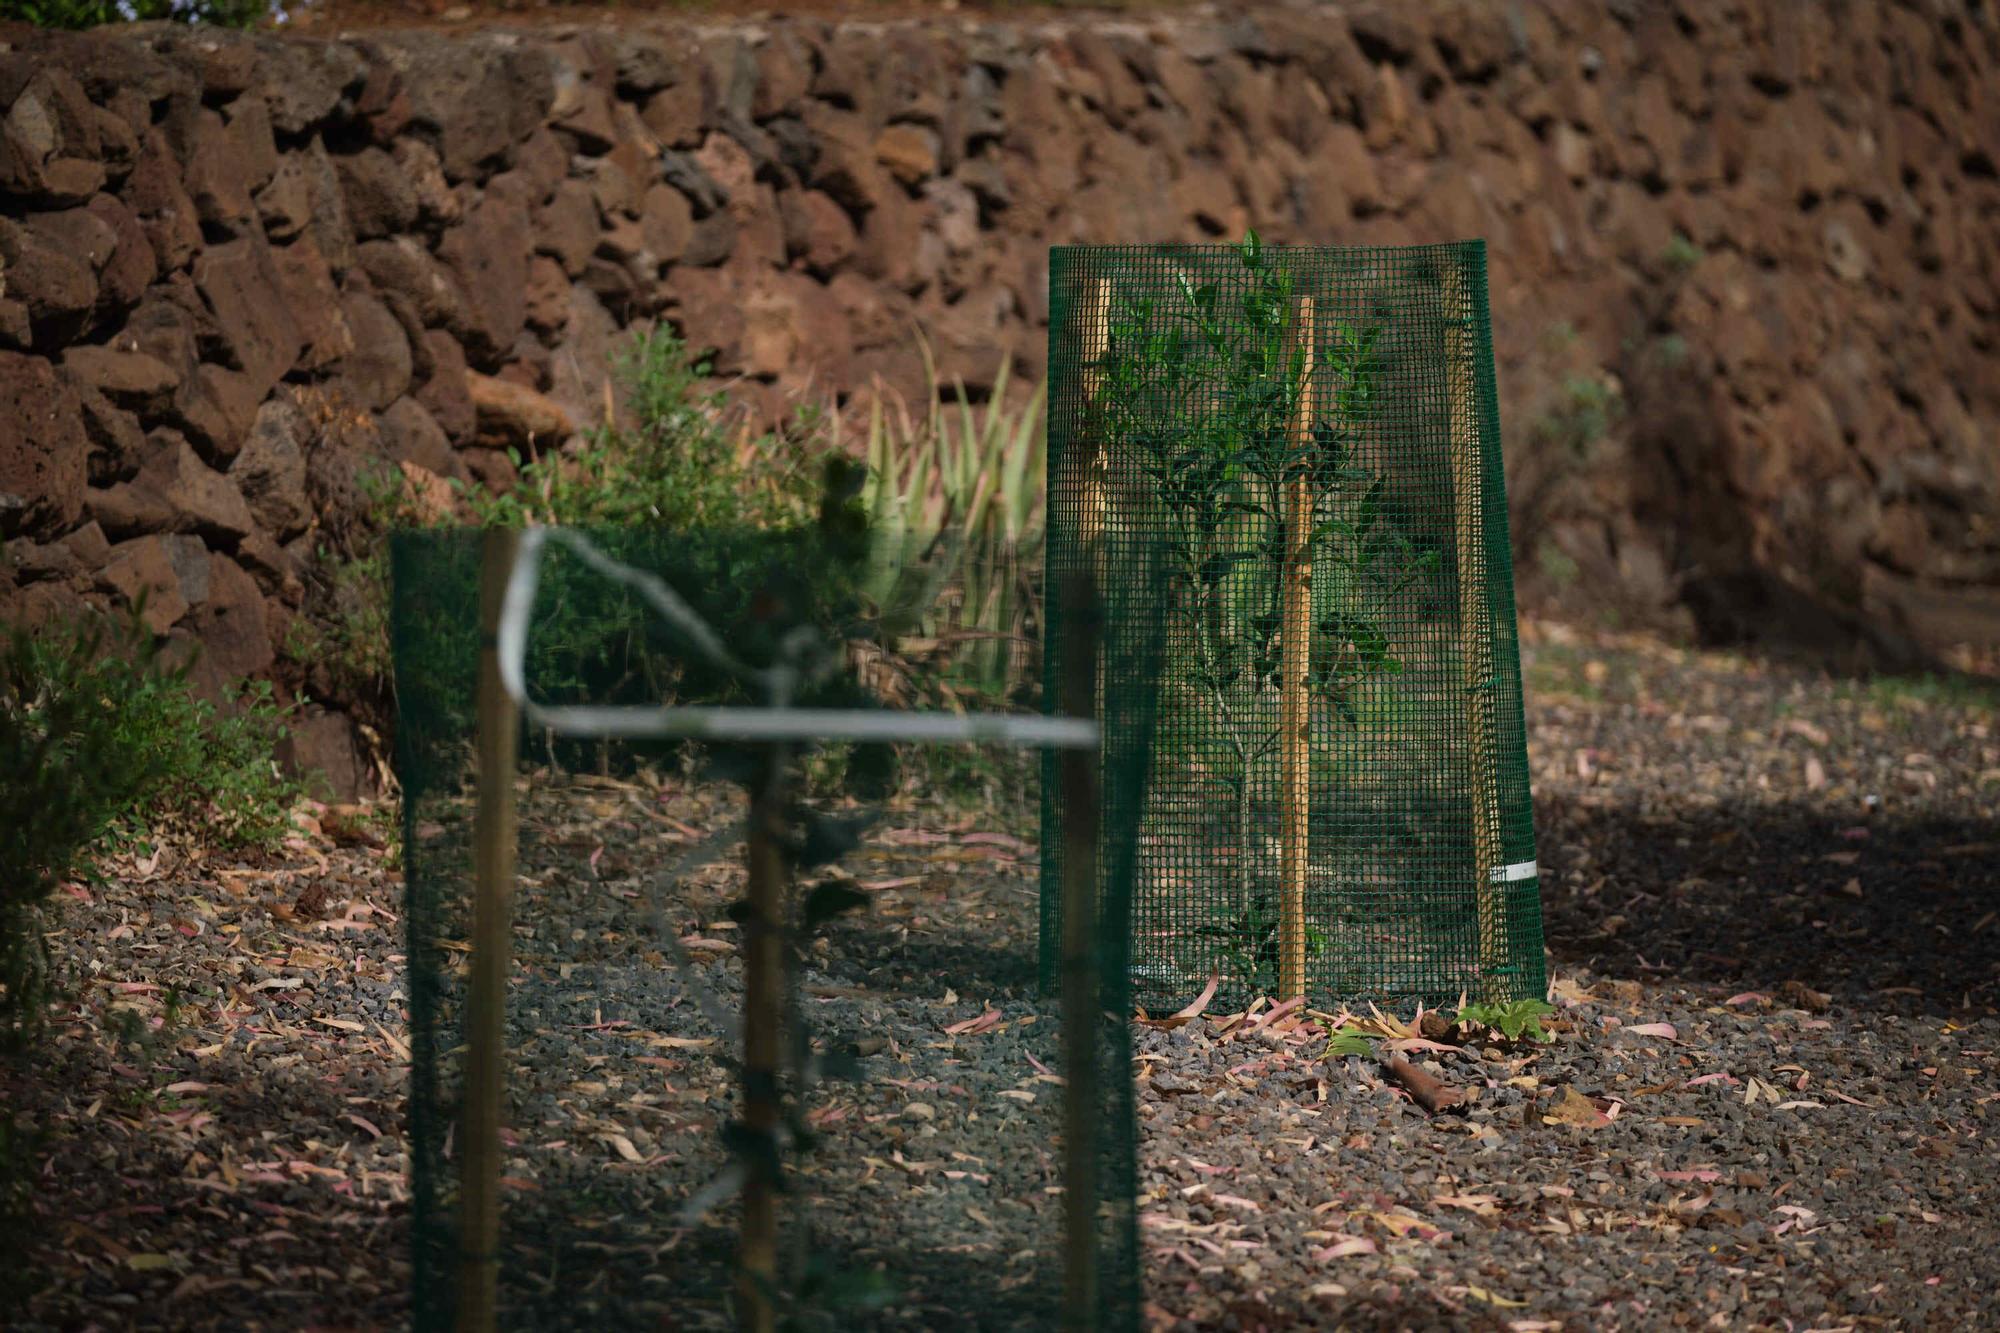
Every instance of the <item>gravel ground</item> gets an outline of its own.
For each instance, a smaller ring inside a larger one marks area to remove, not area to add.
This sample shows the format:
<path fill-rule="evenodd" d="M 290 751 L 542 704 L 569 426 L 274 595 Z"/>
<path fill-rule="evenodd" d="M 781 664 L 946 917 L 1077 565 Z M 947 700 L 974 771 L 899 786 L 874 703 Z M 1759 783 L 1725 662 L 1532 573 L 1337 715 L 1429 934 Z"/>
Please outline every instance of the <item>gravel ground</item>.
<path fill-rule="evenodd" d="M 791 1206 L 807 1226 L 786 1239 L 811 1256 L 816 1279 L 799 1315 L 802 1328 L 1007 1329 L 1053 1325 L 1060 1288 L 1060 1108 L 1056 1013 L 1034 999 L 1036 851 L 1030 843 L 969 818 L 933 810 L 890 810 L 837 871 L 822 877 L 868 894 L 870 910 L 828 929 L 803 976 L 798 1002 L 832 1073 L 812 1094 L 806 1121 L 821 1141 L 795 1180 Z M 728 1166 L 720 1132 L 734 1111 L 735 1074 L 715 1056 L 733 1044 L 733 1022 L 741 981 L 728 907 L 743 891 L 733 857 L 667 886 L 649 868 L 670 862 L 675 830 L 728 828 L 736 811 L 732 788 L 677 792 L 644 803 L 662 817 L 620 824 L 590 787 L 567 786 L 531 797 L 523 812 L 520 976 L 511 1009 L 513 1151 L 504 1167 L 514 1187 L 503 1246 L 504 1299 L 518 1328 L 727 1328 L 733 1210 L 721 1209 L 690 1225 L 681 1210 Z M 690 959 L 683 971 L 660 952 L 670 929 Z"/>
<path fill-rule="evenodd" d="M 1407 1052 L 1467 1100 L 1427 1117 L 1371 1058 L 1326 1059 L 1320 1020 L 1266 1009 L 1138 1029 L 1142 1226 L 1149 1321 L 1157 1328 L 1970 1328 L 1984 1325 L 2000 1276 L 1983 1228 L 1994 1207 L 2000 1034 L 2000 725 L 1991 691 L 1924 683 L 1842 684 L 1769 664 L 1529 625 L 1526 667 L 1557 1014 L 1551 1043 L 1458 1046 L 1434 1020 Z M 39 1211 L 17 1237 L 43 1287 L 10 1327 L 361 1328 L 396 1324 L 408 1309 L 401 887 L 363 823 L 329 810 L 320 833 L 259 864 L 134 863 L 65 906 L 79 988 L 36 1064 L 0 1065 L 0 1090 L 40 1136 L 28 1154 Z M 1054 1165 L 1054 1019 L 1032 1001 L 1034 855 L 994 823 L 892 813 L 849 869 L 876 909 L 838 928 L 800 996 L 828 1052 L 853 1056 L 864 1079 L 827 1084 L 813 1104 L 829 1147 L 806 1182 L 818 1245 L 847 1273 L 886 1269 L 902 1296 L 845 1327 L 1018 1327 L 1051 1281 Z M 695 993 L 658 955 L 668 928 L 694 952 L 703 983 L 726 1000 L 735 971 L 720 868 L 649 909 L 639 828 L 601 803 L 627 797 L 581 783 L 529 810 L 510 1193 L 510 1282 L 525 1326 L 707 1325 L 696 1294 L 720 1281 L 720 1226 L 682 1228 L 674 1210 L 720 1164 L 712 1133 L 729 1100 Z M 722 817 L 716 804 L 685 793 L 645 816 L 664 847 L 695 837 Z"/>
<path fill-rule="evenodd" d="M 1141 1038 L 1143 1189 L 1152 1312 L 1169 1328 L 1970 1328 L 1990 1325 L 2000 1273 L 1989 1239 L 2000 1157 L 1991 1133 L 2000 1087 L 1995 991 L 2000 982 L 2000 720 L 1993 691 L 1925 682 L 1836 683 L 1766 664 L 1545 627 L 1529 635 L 1525 666 L 1559 1032 L 1547 1047 L 1427 1052 L 1431 1071 L 1477 1099 L 1427 1118 L 1367 1060 L 1323 1061 L 1324 1038 L 1304 1024 L 1284 1035 L 1208 1021 Z"/>

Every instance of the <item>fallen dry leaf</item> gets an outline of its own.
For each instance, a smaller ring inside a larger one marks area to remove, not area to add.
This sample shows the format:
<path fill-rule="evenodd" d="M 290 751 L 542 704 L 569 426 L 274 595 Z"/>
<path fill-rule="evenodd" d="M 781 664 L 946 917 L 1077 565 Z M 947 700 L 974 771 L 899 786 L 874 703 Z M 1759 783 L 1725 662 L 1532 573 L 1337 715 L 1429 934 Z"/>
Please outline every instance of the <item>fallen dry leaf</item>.
<path fill-rule="evenodd" d="M 1162 1031 L 1174 1029 L 1201 1015 L 1212 1000 L 1219 986 L 1219 973 L 1212 973 L 1206 986 L 1197 998 L 1178 1012 L 1161 1019 L 1142 1019 L 1146 1026 Z"/>
<path fill-rule="evenodd" d="M 991 1029 L 1000 1022 L 1002 1015 L 998 1009 L 989 1008 L 976 1017 L 946 1026 L 943 1030 L 947 1035 L 974 1035 Z"/>
<path fill-rule="evenodd" d="M 1467 1295 L 1473 1299 L 1496 1307 L 1509 1309 L 1526 1308 L 1528 1303 L 1499 1296 L 1484 1288 L 1473 1286 L 1469 1286 L 1463 1289 Z"/>
<path fill-rule="evenodd" d="M 1550 1113 L 1542 1117 L 1544 1124 L 1567 1124 L 1593 1129 L 1605 1127 L 1610 1124 L 1610 1120 L 1591 1099 L 1579 1093 L 1573 1087 L 1565 1086 L 1559 1100 Z"/>
<path fill-rule="evenodd" d="M 1498 1196 L 1486 1194 L 1448 1194 L 1434 1197 L 1433 1202 L 1442 1207 L 1459 1208 L 1481 1216 L 1488 1216 L 1497 1213 L 1501 1201 Z"/>

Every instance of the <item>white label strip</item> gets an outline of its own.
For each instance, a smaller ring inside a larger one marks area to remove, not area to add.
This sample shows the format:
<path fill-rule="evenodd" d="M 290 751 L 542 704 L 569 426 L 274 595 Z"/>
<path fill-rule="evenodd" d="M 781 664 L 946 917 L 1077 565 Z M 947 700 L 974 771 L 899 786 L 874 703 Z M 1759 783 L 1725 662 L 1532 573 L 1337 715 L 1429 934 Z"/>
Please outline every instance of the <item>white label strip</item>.
<path fill-rule="evenodd" d="M 1490 873 L 1491 883 L 1509 883 L 1538 878 L 1539 872 L 1537 861 L 1530 860 L 1511 864 L 1503 867 L 1495 867 Z"/>
<path fill-rule="evenodd" d="M 1099 746 L 1099 728 L 1093 720 L 1075 718 L 914 710 L 603 706 L 542 706 L 526 696 L 525 659 L 543 544 L 552 536 L 570 548 L 599 573 L 639 590 L 662 616 L 690 635 L 707 655 L 734 664 L 720 640 L 659 578 L 613 561 L 578 534 L 531 527 L 522 533 L 517 559 L 506 588 L 496 642 L 502 685 L 531 722 L 560 734 L 579 737 L 692 738 L 754 742 L 821 740 L 999 744 L 1026 747 L 1090 749 Z M 752 673 L 768 681 L 775 673 Z"/>

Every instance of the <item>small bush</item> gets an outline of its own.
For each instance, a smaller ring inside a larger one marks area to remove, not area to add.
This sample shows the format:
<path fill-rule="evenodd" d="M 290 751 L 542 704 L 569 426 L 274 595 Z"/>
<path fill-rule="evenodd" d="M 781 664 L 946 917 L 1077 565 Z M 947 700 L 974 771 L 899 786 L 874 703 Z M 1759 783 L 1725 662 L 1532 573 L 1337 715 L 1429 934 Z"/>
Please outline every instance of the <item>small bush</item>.
<path fill-rule="evenodd" d="M 515 454 L 520 479 L 514 489 L 499 497 L 475 488 L 461 488 L 477 523 L 516 526 L 529 522 L 582 527 L 649 525 L 678 530 L 770 525 L 808 513 L 816 478 L 801 463 L 796 434 L 812 435 L 816 423 L 808 416 L 794 436 L 773 438 L 733 429 L 723 394 L 705 388 L 708 364 L 689 355 L 683 343 L 668 329 L 659 328 L 632 346 L 617 367 L 630 392 L 634 425 L 602 424 L 573 453 L 551 452 L 525 463 Z"/>
<path fill-rule="evenodd" d="M 271 841 L 281 834 L 295 790 L 276 770 L 271 755 L 285 725 L 266 684 L 250 687 L 229 714 L 193 694 L 184 666 L 168 666 L 138 623 L 94 621 L 33 634 L 14 629 L 0 646 L 0 829 L 0 1045 L 18 1046 L 33 1032 L 46 996 L 49 974 L 42 905 L 62 882 L 94 875 L 93 852 L 108 842 L 134 839 L 155 830 L 176 829 L 206 844 L 243 845 Z"/>
<path fill-rule="evenodd" d="M 287 629 L 283 650 L 292 660 L 324 671 L 324 684 L 347 701 L 385 701 L 391 665 L 388 617 L 389 566 L 386 534 L 398 526 L 414 526 L 423 521 L 402 471 L 392 464 L 361 472 L 356 481 L 367 503 L 356 528 L 339 548 L 320 545 L 307 572 L 307 597 L 303 613 L 293 618 Z"/>
<path fill-rule="evenodd" d="M 519 479 L 504 495 L 460 484 L 456 491 L 473 524 L 514 527 L 535 523 L 593 529 L 650 528 L 664 533 L 776 526 L 809 514 L 814 494 L 804 441 L 818 436 L 817 421 L 804 417 L 787 436 L 756 435 L 737 429 L 721 395 L 706 388 L 707 364 L 691 357 L 673 332 L 662 328 L 630 347 L 617 368 L 631 395 L 633 425 L 602 424 L 568 451 L 553 450 L 531 460 L 512 455 Z M 369 504 L 357 531 L 338 548 L 321 548 L 310 572 L 306 612 L 294 621 L 284 648 L 291 660 L 314 668 L 320 684 L 345 702 L 387 712 L 392 658 L 389 630 L 389 532 L 434 523 L 414 501 L 401 471 L 387 468 L 360 480 Z M 568 685 L 600 679 L 611 663 L 627 661 L 648 617 L 629 596 L 563 561 L 549 567 L 544 595 L 552 611 L 537 618 L 538 642 L 569 646 L 572 660 L 557 679 Z M 632 603 L 616 615 L 605 611 L 605 597 Z"/>
<path fill-rule="evenodd" d="M 1460 1006 L 1454 1024 L 1463 1033 L 1474 1035 L 1481 1033 L 1510 1042 L 1549 1042 L 1551 1037 L 1540 1021 L 1555 1012 L 1554 1007 L 1546 1002 L 1529 998 L 1511 1001 L 1503 1004 L 1473 1003 Z"/>
<path fill-rule="evenodd" d="M 1684 234 L 1676 232 L 1662 251 L 1662 261 L 1669 270 L 1677 274 L 1686 274 L 1698 266 L 1704 256 L 1702 249 Z"/>
<path fill-rule="evenodd" d="M 47 28 L 77 30 L 118 23 L 142 21 L 166 21 L 234 28 L 251 28 L 269 19 L 284 21 L 289 7 L 285 0 L 0 0 L 0 16 Z"/>
<path fill-rule="evenodd" d="M 1533 422 L 1532 431 L 1540 439 L 1560 447 L 1569 464 L 1589 462 L 1611 430 L 1624 416 L 1625 405 L 1621 388 L 1615 379 L 1605 376 L 1571 375 L 1564 380 L 1555 403 Z"/>

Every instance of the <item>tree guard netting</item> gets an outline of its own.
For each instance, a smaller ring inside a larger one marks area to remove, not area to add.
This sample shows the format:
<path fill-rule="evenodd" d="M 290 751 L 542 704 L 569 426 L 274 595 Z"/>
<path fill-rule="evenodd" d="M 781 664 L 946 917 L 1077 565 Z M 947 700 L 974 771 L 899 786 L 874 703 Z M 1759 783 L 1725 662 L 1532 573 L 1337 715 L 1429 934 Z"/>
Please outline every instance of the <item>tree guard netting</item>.
<path fill-rule="evenodd" d="M 1241 245 L 1056 247 L 1050 263 L 1049 620 L 1061 639 L 1063 578 L 1083 570 L 1114 584 L 1132 551 L 1157 549 L 1167 570 L 1157 601 L 1131 609 L 1160 621 L 1165 638 L 1152 772 L 1139 831 L 1129 966 L 1141 1003 L 1178 1004 L 1218 976 L 1225 994 L 1300 993 L 1325 1001 L 1444 1002 L 1541 997 L 1545 976 L 1483 242 L 1386 249 L 1262 246 L 1253 235 Z M 1098 690 L 1109 712 L 1126 688 L 1155 689 L 1103 671 Z M 1044 938 L 1056 929 L 1060 912 L 1044 895 Z"/>
<path fill-rule="evenodd" d="M 525 695 L 542 706 L 520 726 L 511 958 L 507 966 L 499 1162 L 498 1313 L 501 1327 L 734 1329 L 742 1312 L 737 1260 L 742 1211 L 729 1176 L 767 1151 L 743 1126 L 744 793 L 770 751 L 729 741 L 570 736 L 536 720 L 573 705 L 760 707 L 758 689 L 713 666 L 604 562 L 658 577 L 750 671 L 827 649 L 790 702 L 802 709 L 1007 713 L 1039 726 L 1037 699 L 966 698 L 978 658 L 913 657 L 899 637 L 983 645 L 958 618 L 975 588 L 1012 576 L 970 560 L 910 574 L 926 590 L 920 615 L 884 590 L 905 580 L 809 523 L 805 532 L 605 530 L 542 550 L 524 657 Z M 789 867 L 786 946 L 794 956 L 779 1076 L 778 1261 L 769 1296 L 781 1327 L 807 1329 L 1053 1328 L 1062 1325 L 1076 1247 L 1064 1231 L 1069 1119 L 1064 1006 L 1037 989 L 1038 754 L 984 739 L 955 744 L 793 743 L 781 839 Z M 398 763 L 403 792 L 411 1047 L 413 1322 L 421 1329 L 453 1326 L 465 1260 L 487 1257 L 463 1223 L 477 796 L 475 689 L 481 671 L 481 533 L 399 533 L 392 548 Z M 1096 758 L 1090 894 L 1097 1002 L 1082 1011 L 1091 1163 L 1082 1191 L 1095 1327 L 1136 1328 L 1138 1289 L 1127 940 L 1152 699 L 1135 683 L 1156 675 L 1159 634 L 1126 603 L 1148 586 L 1143 551 L 1097 613 L 1071 605 L 1065 633 L 1089 635 L 1106 672 L 1126 681 Z M 1049 712 L 1074 712 L 1096 702 L 1088 689 L 1047 699 Z"/>

